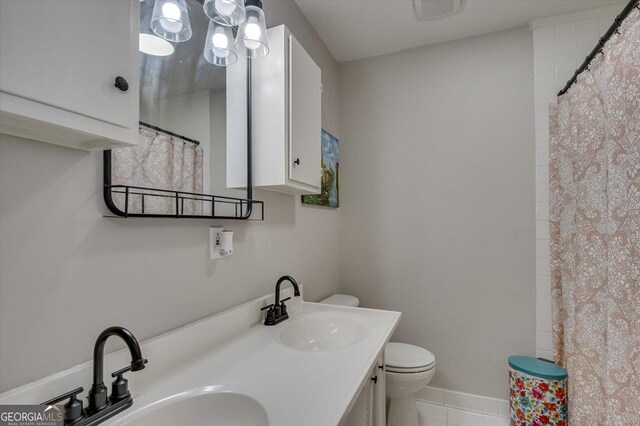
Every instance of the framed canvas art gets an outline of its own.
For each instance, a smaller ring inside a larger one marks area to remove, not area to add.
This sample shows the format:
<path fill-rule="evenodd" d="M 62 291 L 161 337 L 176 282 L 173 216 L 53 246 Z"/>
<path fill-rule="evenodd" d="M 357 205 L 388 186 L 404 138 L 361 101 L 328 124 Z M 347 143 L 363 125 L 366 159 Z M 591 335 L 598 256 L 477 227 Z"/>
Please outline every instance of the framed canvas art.
<path fill-rule="evenodd" d="M 322 170 L 321 185 L 321 193 L 316 195 L 302 195 L 302 204 L 323 206 L 335 208 L 339 207 L 339 140 L 322 128 L 321 137 L 321 150 L 322 154 L 321 163 Z"/>

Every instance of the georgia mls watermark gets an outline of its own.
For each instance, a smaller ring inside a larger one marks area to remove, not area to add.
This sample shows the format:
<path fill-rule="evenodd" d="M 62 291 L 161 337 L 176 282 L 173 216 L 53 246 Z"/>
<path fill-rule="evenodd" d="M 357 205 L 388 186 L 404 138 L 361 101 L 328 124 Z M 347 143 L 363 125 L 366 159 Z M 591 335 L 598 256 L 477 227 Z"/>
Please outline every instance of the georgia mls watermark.
<path fill-rule="evenodd" d="M 64 426 L 64 409 L 62 405 L 0 405 L 0 426 Z"/>

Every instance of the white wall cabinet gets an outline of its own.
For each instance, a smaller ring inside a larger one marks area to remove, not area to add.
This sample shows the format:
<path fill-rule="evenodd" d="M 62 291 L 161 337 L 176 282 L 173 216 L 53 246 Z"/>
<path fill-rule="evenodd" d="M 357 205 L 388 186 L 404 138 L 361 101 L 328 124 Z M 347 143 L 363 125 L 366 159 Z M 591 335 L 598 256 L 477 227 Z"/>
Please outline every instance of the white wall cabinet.
<path fill-rule="evenodd" d="M 138 43 L 139 21 L 139 0 L 27 0 L 1 0 L 0 5 L 0 132 L 56 144 L 85 149 L 91 149 L 136 144 L 138 139 L 139 95 Z M 115 79 L 120 76 L 128 82 L 128 90 L 124 91 L 115 87 Z"/>
<path fill-rule="evenodd" d="M 321 191 L 321 70 L 306 51 L 285 26 L 281 25 L 268 30 L 270 52 L 266 57 L 252 60 L 252 122 L 253 186 L 295 194 L 317 194 Z M 228 176 L 228 187 L 242 187 L 246 185 L 246 175 Z M 233 170 L 245 159 L 238 155 L 238 158 L 228 157 L 228 170 Z M 228 137 L 229 144 L 243 143 Z"/>

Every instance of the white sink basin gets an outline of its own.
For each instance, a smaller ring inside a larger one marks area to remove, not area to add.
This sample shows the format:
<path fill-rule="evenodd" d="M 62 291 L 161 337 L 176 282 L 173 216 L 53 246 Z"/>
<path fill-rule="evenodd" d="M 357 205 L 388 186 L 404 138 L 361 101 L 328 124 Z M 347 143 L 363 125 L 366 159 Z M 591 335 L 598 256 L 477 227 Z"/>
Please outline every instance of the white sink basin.
<path fill-rule="evenodd" d="M 130 421 L 123 423 L 129 426 L 268 426 L 268 419 L 266 411 L 261 404 L 252 398 L 241 394 L 226 392 L 218 392 L 216 393 L 206 393 L 176 400 L 157 408 L 153 408 Z"/>
<path fill-rule="evenodd" d="M 294 349 L 304 351 L 328 351 L 340 349 L 361 341 L 366 335 L 366 329 L 363 319 L 357 315 L 340 312 L 325 312 L 309 314 L 301 318 L 296 318 L 280 333 L 280 339 L 283 344 Z"/>

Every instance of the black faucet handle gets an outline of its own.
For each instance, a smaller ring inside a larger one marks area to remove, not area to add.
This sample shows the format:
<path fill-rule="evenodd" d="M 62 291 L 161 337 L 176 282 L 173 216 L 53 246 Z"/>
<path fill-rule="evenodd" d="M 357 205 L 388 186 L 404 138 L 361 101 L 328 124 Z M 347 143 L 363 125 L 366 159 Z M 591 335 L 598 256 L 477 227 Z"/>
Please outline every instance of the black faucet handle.
<path fill-rule="evenodd" d="M 64 406 L 64 418 L 65 424 L 72 423 L 83 417 L 83 402 L 76 397 L 85 390 L 82 386 L 73 390 L 58 396 L 50 400 L 44 402 L 40 405 L 54 405 L 68 399 L 69 401 Z"/>
<path fill-rule="evenodd" d="M 287 297 L 280 302 L 280 315 L 283 316 L 288 315 L 287 308 L 284 302 L 290 300 L 291 298 L 292 297 Z"/>
<path fill-rule="evenodd" d="M 130 371 L 131 370 L 131 366 L 128 366 L 116 371 L 111 374 L 112 377 L 115 378 L 118 376 Z M 144 359 L 144 364 L 146 364 L 148 363 L 148 359 Z"/>
<path fill-rule="evenodd" d="M 123 377 L 124 373 L 131 371 L 131 365 L 123 368 L 112 373 L 111 376 L 117 379 L 112 382 L 112 388 L 111 397 L 112 401 L 119 401 L 126 398 L 130 396 L 130 392 L 128 390 L 128 380 Z M 144 365 L 149 361 L 144 358 Z"/>
<path fill-rule="evenodd" d="M 266 316 L 265 319 L 265 325 L 273 324 L 277 317 L 279 309 L 279 307 L 277 307 L 273 304 L 271 304 L 261 308 L 261 311 L 267 310 Z"/>
<path fill-rule="evenodd" d="M 81 387 L 80 387 L 68 392 L 67 392 L 49 400 L 42 403 L 40 404 L 43 405 L 54 405 L 72 397 L 77 397 L 77 395 L 83 392 L 85 388 Z"/>

